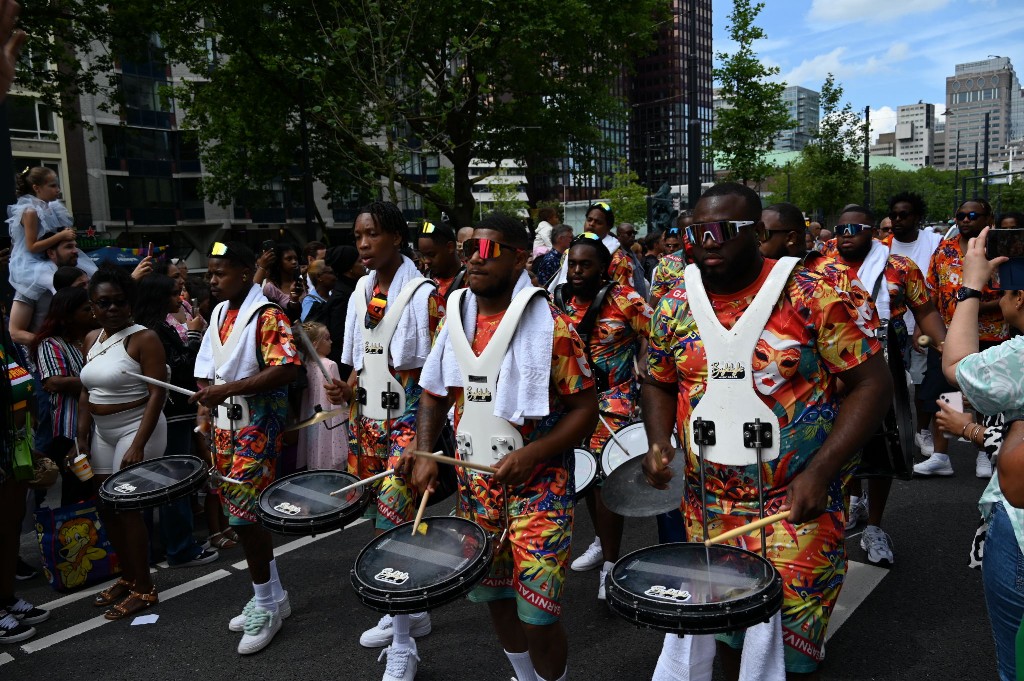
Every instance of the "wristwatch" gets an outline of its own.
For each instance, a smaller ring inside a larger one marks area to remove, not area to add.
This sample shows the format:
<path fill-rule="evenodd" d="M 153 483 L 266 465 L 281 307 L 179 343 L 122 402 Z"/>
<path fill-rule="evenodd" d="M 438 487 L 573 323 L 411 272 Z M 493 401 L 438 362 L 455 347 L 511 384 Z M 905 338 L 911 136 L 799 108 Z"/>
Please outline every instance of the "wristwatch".
<path fill-rule="evenodd" d="M 982 298 L 982 292 L 976 289 L 964 286 L 963 286 L 958 289 L 956 296 L 957 301 L 961 302 L 970 298 Z"/>

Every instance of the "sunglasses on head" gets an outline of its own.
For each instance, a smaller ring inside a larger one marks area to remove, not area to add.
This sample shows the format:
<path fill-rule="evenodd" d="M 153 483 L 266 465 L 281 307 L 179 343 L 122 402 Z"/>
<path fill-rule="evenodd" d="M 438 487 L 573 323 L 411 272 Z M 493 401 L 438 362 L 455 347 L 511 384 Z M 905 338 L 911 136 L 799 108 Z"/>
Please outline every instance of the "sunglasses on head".
<path fill-rule="evenodd" d="M 592 204 L 591 208 L 600 208 L 606 211 L 611 211 L 612 209 L 609 203 L 601 201 Z"/>
<path fill-rule="evenodd" d="M 223 256 L 227 254 L 228 249 L 227 245 L 221 242 L 215 242 L 211 248 L 209 256 Z"/>
<path fill-rule="evenodd" d="M 866 231 L 870 232 L 874 229 L 872 225 L 854 223 L 848 223 L 835 226 L 835 236 L 855 236 Z"/>
<path fill-rule="evenodd" d="M 428 222 L 424 222 L 421 232 L 423 234 L 429 234 L 433 233 L 436 229 L 435 224 Z"/>
<path fill-rule="evenodd" d="M 468 261 L 475 254 L 484 260 L 498 259 L 505 251 L 514 252 L 518 252 L 524 250 L 515 247 L 485 238 L 469 238 L 463 244 L 463 252 Z"/>
<path fill-rule="evenodd" d="M 754 221 L 735 221 L 723 220 L 719 221 L 693 224 L 685 228 L 685 237 L 690 246 L 702 246 L 708 238 L 717 244 L 721 244 L 734 238 L 739 235 L 741 228 L 755 224 Z M 673 229 L 679 228 L 670 228 L 669 233 Z"/>
<path fill-rule="evenodd" d="M 601 237 L 593 232 L 584 232 L 574 238 L 573 241 L 574 243 L 584 241 L 601 241 Z"/>
<path fill-rule="evenodd" d="M 671 227 L 666 230 L 666 236 L 680 236 L 682 230 L 678 227 Z"/>
<path fill-rule="evenodd" d="M 112 307 L 124 307 L 128 305 L 127 299 L 123 298 L 118 299 L 102 298 L 91 301 L 93 305 L 102 310 L 106 310 Z"/>
<path fill-rule="evenodd" d="M 976 219 L 988 215 L 984 212 L 972 211 L 967 212 L 961 211 L 957 212 L 955 216 L 957 221 L 960 221 L 966 219 L 972 221 Z"/>

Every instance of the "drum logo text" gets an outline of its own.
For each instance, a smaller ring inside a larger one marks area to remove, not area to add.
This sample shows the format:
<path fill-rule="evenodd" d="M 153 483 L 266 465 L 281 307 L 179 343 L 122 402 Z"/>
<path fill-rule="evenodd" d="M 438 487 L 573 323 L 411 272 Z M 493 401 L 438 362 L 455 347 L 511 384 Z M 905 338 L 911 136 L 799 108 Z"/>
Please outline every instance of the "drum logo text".
<path fill-rule="evenodd" d="M 678 589 L 673 589 L 658 585 L 652 585 L 644 594 L 648 596 L 659 599 L 674 602 L 687 602 L 692 597 L 689 591 Z"/>
<path fill-rule="evenodd" d="M 283 502 L 275 506 L 274 505 L 274 510 L 287 515 L 292 516 L 299 514 L 303 509 L 288 502 Z"/>
<path fill-rule="evenodd" d="M 392 569 L 393 568 L 384 568 L 379 573 L 374 576 L 375 580 L 389 584 L 396 585 L 400 585 L 406 582 L 409 578 L 409 573 Z"/>
<path fill-rule="evenodd" d="M 470 387 L 466 389 L 466 399 L 472 402 L 491 402 L 492 398 L 492 395 L 490 390 L 486 388 L 478 388 Z"/>
<path fill-rule="evenodd" d="M 741 362 L 727 362 L 723 363 L 717 362 L 711 363 L 711 379 L 743 379 L 745 376 L 745 368 Z"/>
<path fill-rule="evenodd" d="M 125 494 L 132 493 L 136 491 L 136 486 L 129 484 L 131 483 L 124 482 L 115 486 L 114 489 L 117 492 Z"/>
<path fill-rule="evenodd" d="M 372 355 L 379 355 L 383 354 L 384 350 L 382 343 L 376 343 L 367 341 L 364 345 L 364 353 Z"/>

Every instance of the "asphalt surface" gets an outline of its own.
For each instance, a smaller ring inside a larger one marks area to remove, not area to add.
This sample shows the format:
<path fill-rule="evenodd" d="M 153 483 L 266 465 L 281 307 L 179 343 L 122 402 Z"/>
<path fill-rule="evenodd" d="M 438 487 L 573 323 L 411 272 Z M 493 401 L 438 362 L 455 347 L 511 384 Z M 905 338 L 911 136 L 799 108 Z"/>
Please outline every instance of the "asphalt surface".
<path fill-rule="evenodd" d="M 38 605 L 52 604 L 52 618 L 38 626 L 36 638 L 0 648 L 0 679 L 133 679 L 178 681 L 183 678 L 380 680 L 384 665 L 377 662 L 378 651 L 360 648 L 357 637 L 379 617 L 356 600 L 348 576 L 356 555 L 373 535 L 367 522 L 329 536 L 310 539 L 279 538 L 279 569 L 294 612 L 268 649 L 246 658 L 235 653 L 240 634 L 228 632 L 227 623 L 253 594 L 240 548 L 222 552 L 220 561 L 196 568 L 156 570 L 155 579 L 163 601 L 148 612 L 159 616 L 157 623 L 131 627 L 130 620 L 106 623 L 89 599 L 52 593 L 41 578 L 19 583 L 19 595 Z M 896 565 L 889 571 L 867 566 L 856 529 L 847 542 L 852 569 L 830 632 L 822 678 L 842 680 L 997 679 L 994 650 L 984 603 L 980 572 L 967 567 L 968 552 L 978 521 L 976 503 L 986 483 L 974 477 L 974 452 L 961 444 L 953 446 L 954 477 L 895 482 L 884 523 L 894 542 Z M 566 587 L 564 620 L 569 635 L 569 678 L 603 680 L 650 679 L 661 646 L 662 634 L 633 627 L 596 600 L 597 571 L 570 574 Z M 461 600 L 433 611 L 433 633 L 419 640 L 421 681 L 448 679 L 508 680 L 513 673 L 492 632 L 485 607 Z M 654 519 L 627 519 L 624 552 L 656 543 Z M 594 535 L 589 517 L 582 504 L 576 520 L 573 556 L 585 550 Z M 24 536 L 22 556 L 37 565 L 33 535 Z"/>

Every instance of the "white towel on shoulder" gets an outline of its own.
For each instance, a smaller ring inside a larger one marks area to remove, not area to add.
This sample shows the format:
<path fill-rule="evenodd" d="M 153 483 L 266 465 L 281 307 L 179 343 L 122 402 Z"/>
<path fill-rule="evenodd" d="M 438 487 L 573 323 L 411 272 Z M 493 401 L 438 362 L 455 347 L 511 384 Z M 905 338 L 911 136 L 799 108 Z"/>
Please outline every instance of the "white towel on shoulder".
<path fill-rule="evenodd" d="M 243 336 L 226 362 L 221 366 L 217 367 L 213 353 L 213 334 L 219 334 L 228 306 L 228 302 L 222 302 L 213 310 L 211 322 L 204 335 L 194 368 L 194 377 L 212 381 L 219 374 L 226 383 L 251 377 L 256 374 L 260 369 L 255 332 L 259 317 L 251 319 L 243 331 Z M 271 302 L 263 294 L 260 286 L 252 285 L 239 309 L 237 320 L 244 320 L 256 309 Z"/>
<path fill-rule="evenodd" d="M 857 277 L 867 289 L 870 295 L 876 282 L 882 274 L 890 256 L 889 249 L 881 241 L 873 240 L 870 250 L 858 269 Z M 890 319 L 890 298 L 887 283 L 884 279 L 879 287 L 875 305 L 880 319 Z"/>
<path fill-rule="evenodd" d="M 431 334 L 429 325 L 428 302 L 434 287 L 423 284 L 417 291 L 402 313 L 402 317 L 392 338 L 389 348 L 390 355 L 389 364 L 398 371 L 422 367 L 431 348 Z M 345 323 L 345 333 L 341 358 L 343 363 L 351 365 L 358 371 L 362 371 L 364 346 L 362 336 L 365 320 L 356 310 L 356 296 L 363 292 L 368 303 L 377 280 L 377 271 L 371 271 L 358 282 L 355 290 L 349 300 Z M 411 259 L 403 255 L 403 260 L 389 288 L 385 314 L 408 282 L 421 276 Z"/>
<path fill-rule="evenodd" d="M 547 416 L 550 411 L 549 395 L 551 375 L 554 321 L 547 297 L 537 295 L 527 307 L 521 319 L 500 367 L 497 382 L 498 393 L 494 401 L 494 415 L 517 425 L 522 425 L 525 419 L 538 419 Z M 448 395 L 448 388 L 462 388 L 465 384 L 449 336 L 449 328 L 447 324 L 439 332 L 436 342 L 423 367 L 419 383 L 424 389 L 436 395 Z M 478 306 L 477 297 L 467 289 L 461 314 L 464 328 L 471 345 L 475 334 Z M 532 284 L 524 271 L 515 284 L 513 298 L 522 290 Z M 455 312 L 449 308 L 448 314 Z"/>

